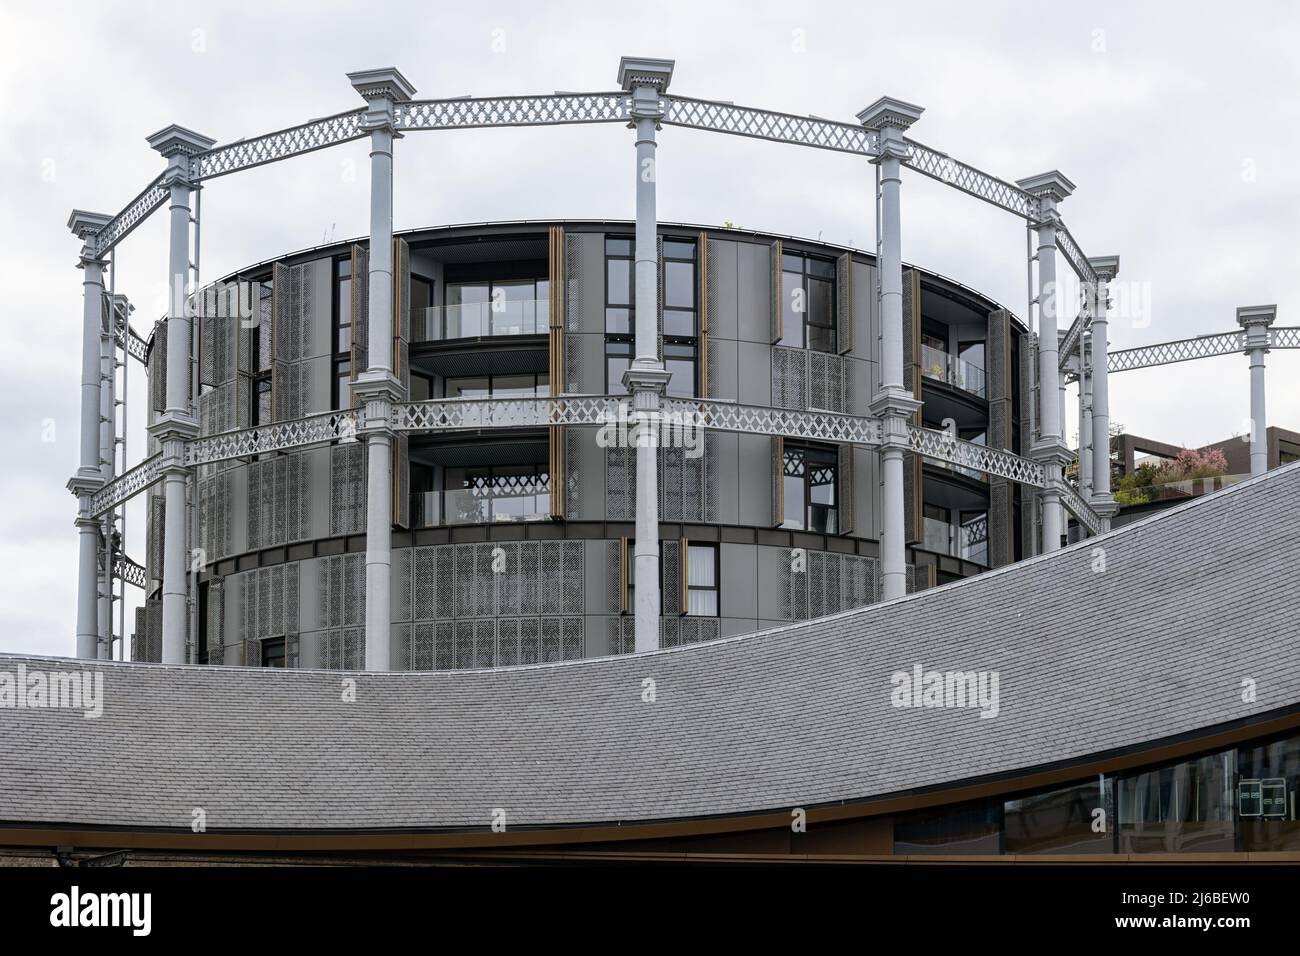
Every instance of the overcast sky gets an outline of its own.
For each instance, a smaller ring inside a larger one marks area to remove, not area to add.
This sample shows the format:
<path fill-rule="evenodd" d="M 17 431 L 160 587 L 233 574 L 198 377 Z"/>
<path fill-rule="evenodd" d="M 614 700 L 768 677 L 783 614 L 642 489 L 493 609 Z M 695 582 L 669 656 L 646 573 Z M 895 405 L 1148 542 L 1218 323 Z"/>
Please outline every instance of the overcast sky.
<path fill-rule="evenodd" d="M 1300 17 L 1294 4 L 972 3 L 653 3 L 634 16 L 630 4 L 512 3 L 74 3 L 64 0 L 0 12 L 0 297 L 9 363 L 0 383 L 0 444 L 7 460 L 0 476 L 0 650 L 74 654 L 75 502 L 63 486 L 76 469 L 81 297 L 77 242 L 64 226 L 72 207 L 116 214 L 163 166 L 144 138 L 165 125 L 178 123 L 227 143 L 360 105 L 344 73 L 394 64 L 425 97 L 613 90 L 620 54 L 675 58 L 674 92 L 844 120 L 886 93 L 926 107 L 913 138 L 1011 181 L 1057 167 L 1078 185 L 1060 210 L 1087 255 L 1120 254 L 1121 278 L 1149 310 L 1111 322 L 1112 349 L 1231 329 L 1238 305 L 1277 302 L 1280 325 L 1300 325 L 1300 240 Z M 505 219 L 633 217 L 632 133 L 610 126 L 416 133 L 396 144 L 395 227 Z M 872 248 L 872 167 L 857 157 L 668 127 L 659 138 L 659 218 L 739 226 Z M 202 272 L 209 280 L 243 265 L 367 230 L 366 146 L 355 143 L 214 181 L 203 193 Z M 940 184 L 904 174 L 903 257 L 974 287 L 1025 316 L 1024 227 L 1014 218 Z M 1137 434 L 1193 446 L 1241 433 L 1248 410 L 1247 359 L 1232 356 L 1114 377 L 1111 416 Z M 140 305 L 135 324 L 147 335 L 166 270 L 166 216 L 158 213 L 120 246 L 118 289 Z M 1270 355 L 1268 403 L 1271 423 L 1300 429 L 1300 352 Z M 143 451 L 143 395 L 137 392 L 130 457 Z M 129 528 L 128 551 L 144 559 L 138 505 Z"/>

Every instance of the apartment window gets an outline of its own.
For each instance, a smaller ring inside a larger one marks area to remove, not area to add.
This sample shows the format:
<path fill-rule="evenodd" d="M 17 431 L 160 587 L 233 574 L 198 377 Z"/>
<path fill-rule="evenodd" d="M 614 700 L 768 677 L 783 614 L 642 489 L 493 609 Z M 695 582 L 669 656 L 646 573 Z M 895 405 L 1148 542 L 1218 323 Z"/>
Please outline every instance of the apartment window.
<path fill-rule="evenodd" d="M 687 565 L 687 587 L 688 591 L 687 614 L 694 616 L 717 616 L 719 612 L 718 559 L 718 546 L 710 544 L 692 544 L 688 544 Z"/>
<path fill-rule="evenodd" d="M 285 642 L 284 638 L 264 639 L 261 645 L 261 667 L 282 668 L 286 667 Z"/>
<path fill-rule="evenodd" d="M 352 338 L 352 291 L 351 258 L 342 258 L 334 261 L 334 335 L 333 382 L 331 408 L 338 409 L 351 407 L 350 385 L 352 370 L 351 360 Z"/>
<path fill-rule="evenodd" d="M 251 366 L 255 371 L 250 383 L 250 424 L 254 426 L 270 423 L 273 418 L 271 398 L 272 336 L 273 332 L 271 318 L 272 311 L 270 302 L 273 292 L 271 282 L 261 282 L 257 284 L 259 289 L 258 322 L 250 337 Z"/>
<path fill-rule="evenodd" d="M 696 299 L 696 243 L 668 238 L 664 243 L 663 310 L 664 365 L 672 375 L 667 391 L 668 396 L 687 398 L 696 395 L 698 339 L 698 309 Z M 631 238 L 611 237 L 606 240 L 606 290 L 605 313 L 606 348 L 606 393 L 627 394 L 621 378 L 635 355 L 635 245 Z"/>
<path fill-rule="evenodd" d="M 549 373 L 534 374 L 462 377 L 450 377 L 444 380 L 444 396 L 449 399 L 543 397 L 549 395 Z"/>
<path fill-rule="evenodd" d="M 782 255 L 782 277 L 783 309 L 781 345 L 825 352 L 836 352 L 835 307 L 835 261 L 815 257 L 787 253 Z"/>
<path fill-rule="evenodd" d="M 798 444 L 787 441 L 784 445 L 783 479 L 784 517 L 782 527 L 831 534 L 837 533 L 837 508 L 836 489 L 838 473 L 838 456 L 835 450 L 818 446 Z"/>
<path fill-rule="evenodd" d="M 623 372 L 629 367 L 633 355 L 635 326 L 634 313 L 634 241 L 625 237 L 606 238 L 605 247 L 606 258 L 605 307 L 606 358 L 606 394 L 627 394 L 622 379 Z"/>
<path fill-rule="evenodd" d="M 664 361 L 666 370 L 673 374 L 666 389 L 670 397 L 690 398 L 696 395 L 696 360 L 698 344 L 696 261 L 696 243 L 688 241 L 665 239 L 664 244 L 663 311 Z"/>
<path fill-rule="evenodd" d="M 443 316 L 444 327 L 439 330 L 439 337 L 447 339 L 509 335 L 541 334 L 548 332 L 549 312 L 549 279 L 524 278 L 520 279 L 495 279 L 445 283 L 446 300 Z"/>

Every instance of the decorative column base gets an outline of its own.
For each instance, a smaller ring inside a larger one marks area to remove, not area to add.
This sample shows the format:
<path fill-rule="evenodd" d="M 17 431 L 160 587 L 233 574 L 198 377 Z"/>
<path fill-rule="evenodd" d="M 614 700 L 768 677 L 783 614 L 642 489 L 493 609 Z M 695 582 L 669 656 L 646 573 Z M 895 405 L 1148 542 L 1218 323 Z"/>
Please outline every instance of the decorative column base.
<path fill-rule="evenodd" d="M 903 460 L 904 452 L 910 450 L 909 431 L 916 413 L 924 404 L 909 392 L 899 387 L 884 387 L 870 403 L 871 412 L 879 420 L 881 429 L 880 442 L 882 481 L 882 507 L 880 544 L 883 600 L 905 597 L 907 590 L 906 549 L 906 513 Z"/>
<path fill-rule="evenodd" d="M 1056 438 L 1040 442 L 1030 450 L 1029 458 L 1043 464 L 1046 471 L 1046 483 L 1041 493 L 1043 504 L 1041 554 L 1059 550 L 1067 528 L 1067 521 L 1059 490 L 1060 483 L 1064 482 L 1065 470 L 1072 458 L 1070 450 L 1062 439 Z"/>
<path fill-rule="evenodd" d="M 98 625 L 98 588 L 100 539 L 99 522 L 90 515 L 91 496 L 103 486 L 103 478 L 99 472 L 80 472 L 67 482 L 68 489 L 78 498 L 79 508 L 75 524 L 78 530 L 78 568 L 76 614 L 76 654 L 79 659 L 95 659 L 98 655 L 99 630 Z"/>

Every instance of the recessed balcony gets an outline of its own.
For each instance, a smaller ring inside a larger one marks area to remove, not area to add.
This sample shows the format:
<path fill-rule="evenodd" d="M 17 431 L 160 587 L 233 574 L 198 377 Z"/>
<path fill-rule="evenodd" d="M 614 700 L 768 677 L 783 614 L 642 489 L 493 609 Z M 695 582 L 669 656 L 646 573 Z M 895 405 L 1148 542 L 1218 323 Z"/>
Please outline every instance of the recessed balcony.
<path fill-rule="evenodd" d="M 549 300 L 544 298 L 525 298 L 463 303 L 412 310 L 412 341 L 416 343 L 478 338 L 543 335 L 549 332 Z"/>
<path fill-rule="evenodd" d="M 921 345 L 921 374 L 928 379 L 943 382 L 982 398 L 987 398 L 985 370 L 975 363 L 937 348 L 927 345 Z"/>

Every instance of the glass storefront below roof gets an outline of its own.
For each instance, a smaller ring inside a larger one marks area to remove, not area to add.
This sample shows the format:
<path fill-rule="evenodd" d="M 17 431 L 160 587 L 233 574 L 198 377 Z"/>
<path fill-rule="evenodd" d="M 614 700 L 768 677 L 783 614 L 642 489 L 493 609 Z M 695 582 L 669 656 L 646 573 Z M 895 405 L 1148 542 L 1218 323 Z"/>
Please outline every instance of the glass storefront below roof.
<path fill-rule="evenodd" d="M 1108 775 L 1009 799 L 997 798 L 900 815 L 894 821 L 894 853 L 966 855 L 1013 854 L 1076 854 L 1300 851 L 1300 738 L 1299 734 L 1241 746 L 1171 764 Z"/>

